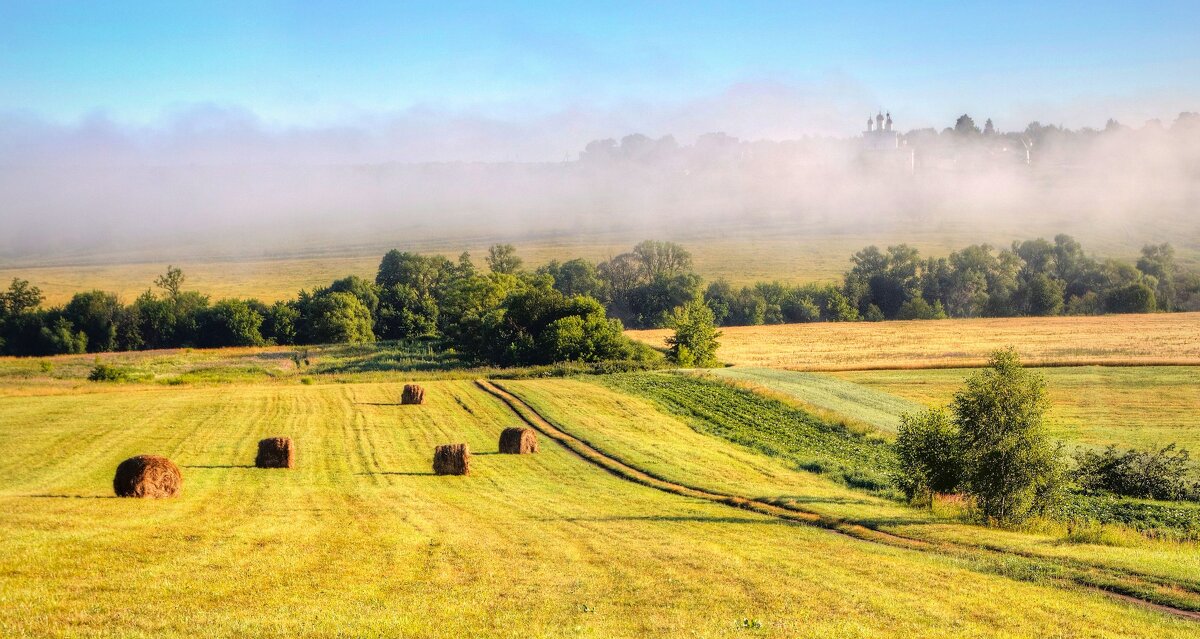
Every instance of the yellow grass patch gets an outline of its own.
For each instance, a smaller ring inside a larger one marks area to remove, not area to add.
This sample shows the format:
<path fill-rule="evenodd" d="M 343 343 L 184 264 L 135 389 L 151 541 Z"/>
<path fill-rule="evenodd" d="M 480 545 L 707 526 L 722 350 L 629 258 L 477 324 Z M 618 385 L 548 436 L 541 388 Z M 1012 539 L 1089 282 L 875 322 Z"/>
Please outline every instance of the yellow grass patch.
<path fill-rule="evenodd" d="M 964 367 L 983 365 L 990 351 L 1010 346 L 1015 347 L 1027 365 L 1093 365 L 1200 364 L 1200 313 L 1152 314 L 1073 317 L 957 319 L 949 320 L 798 324 L 724 328 L 718 358 L 730 364 L 816 371 Z M 663 346 L 670 329 L 627 331 L 628 336 L 655 346 Z"/>

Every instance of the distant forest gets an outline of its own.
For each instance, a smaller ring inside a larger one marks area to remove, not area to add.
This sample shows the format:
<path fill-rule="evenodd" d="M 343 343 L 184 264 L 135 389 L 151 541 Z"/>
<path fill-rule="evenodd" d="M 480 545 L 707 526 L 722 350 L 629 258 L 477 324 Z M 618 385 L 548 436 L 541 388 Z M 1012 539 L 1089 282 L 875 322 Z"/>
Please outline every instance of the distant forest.
<path fill-rule="evenodd" d="M 852 266 L 840 284 L 787 285 L 768 281 L 736 289 L 723 280 L 704 285 L 686 248 L 672 242 L 644 241 L 625 254 L 597 263 L 578 258 L 527 270 L 512 245 L 492 245 L 481 270 L 465 252 L 456 260 L 393 250 L 384 255 L 373 281 L 350 275 L 313 291 L 301 290 L 295 299 L 268 304 L 254 299 L 217 299 L 184 288 L 185 273 L 172 266 L 132 303 L 124 304 L 115 294 L 96 290 L 78 293 L 64 306 L 46 309 L 39 288 L 17 278 L 0 297 L 0 353 L 23 356 L 144 349 L 372 342 L 378 340 L 439 339 L 469 361 L 502 365 L 542 364 L 565 361 L 646 360 L 655 354 L 623 336 L 623 328 L 668 328 L 688 305 L 702 300 L 720 326 L 808 322 L 1137 313 L 1200 309 L 1200 274 L 1179 268 L 1170 244 L 1147 245 L 1136 263 L 1090 258 L 1073 238 L 1060 234 L 1052 242 L 1041 239 L 1016 242 L 1006 250 L 977 244 L 938 258 L 923 258 L 910 246 L 866 247 L 852 256 Z"/>

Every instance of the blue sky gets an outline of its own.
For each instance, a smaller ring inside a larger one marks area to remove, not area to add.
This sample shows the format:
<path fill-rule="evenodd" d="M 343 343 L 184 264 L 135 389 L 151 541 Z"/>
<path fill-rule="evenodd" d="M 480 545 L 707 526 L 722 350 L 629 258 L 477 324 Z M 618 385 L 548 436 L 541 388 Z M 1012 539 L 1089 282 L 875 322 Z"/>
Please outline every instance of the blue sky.
<path fill-rule="evenodd" d="M 685 105 L 747 82 L 800 88 L 813 97 L 828 92 L 854 95 L 853 104 L 875 104 L 905 115 L 911 125 L 946 124 L 958 113 L 994 114 L 999 124 L 1017 128 L 1033 117 L 1075 125 L 1102 125 L 1105 116 L 1173 118 L 1180 109 L 1200 110 L 1200 2 L 744 2 L 506 2 L 502 3 L 310 2 L 0 2 L 0 111 L 18 111 L 63 124 L 99 111 L 121 122 L 152 123 L 174 110 L 202 103 L 245 109 L 270 123 L 299 126 L 336 123 L 347 118 L 409 110 L 480 113 L 500 119 L 538 117 L 570 109 Z M 847 117 L 846 133 L 856 131 L 863 116 Z"/>

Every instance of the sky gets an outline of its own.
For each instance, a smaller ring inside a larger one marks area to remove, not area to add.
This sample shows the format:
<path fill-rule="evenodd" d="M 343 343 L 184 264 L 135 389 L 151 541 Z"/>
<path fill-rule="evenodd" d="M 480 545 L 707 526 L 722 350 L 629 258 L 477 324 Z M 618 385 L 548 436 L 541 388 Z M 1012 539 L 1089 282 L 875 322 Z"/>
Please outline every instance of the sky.
<path fill-rule="evenodd" d="M 200 108 L 244 113 L 265 127 L 330 127 L 402 115 L 437 119 L 484 118 L 493 123 L 525 123 L 590 112 L 594 130 L 640 127 L 664 135 L 673 124 L 753 135 L 856 134 L 870 109 L 892 110 L 901 129 L 949 125 L 960 112 L 994 119 L 1001 129 L 1021 129 L 1030 120 L 1099 128 L 1109 116 L 1136 124 L 1155 117 L 1170 120 L 1182 110 L 1200 110 L 1200 2 L 968 2 L 704 2 L 259 2 L 77 2 L 0 0 L 0 113 L 63 126 L 101 117 L 128 126 L 157 126 Z M 721 109 L 713 104 L 746 94 L 784 101 L 770 115 L 796 105 L 797 116 L 776 129 L 721 119 L 748 107 L 743 99 Z"/>

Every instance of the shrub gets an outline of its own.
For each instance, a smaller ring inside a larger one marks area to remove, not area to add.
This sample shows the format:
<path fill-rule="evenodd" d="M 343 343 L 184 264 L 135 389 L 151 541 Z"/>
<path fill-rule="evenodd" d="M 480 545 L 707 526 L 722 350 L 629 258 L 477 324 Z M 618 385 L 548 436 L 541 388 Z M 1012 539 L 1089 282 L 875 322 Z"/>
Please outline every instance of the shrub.
<path fill-rule="evenodd" d="M 961 478 L 960 456 L 957 443 L 959 434 L 945 409 L 932 409 L 919 413 L 902 415 L 896 443 L 899 470 L 895 476 L 895 483 L 911 501 L 921 496 L 932 500 L 933 494 L 951 492 L 958 488 Z"/>
<path fill-rule="evenodd" d="M 1104 452 L 1084 451 L 1075 456 L 1077 465 L 1071 476 L 1083 491 L 1089 493 L 1110 493 L 1118 495 L 1163 500 L 1200 500 L 1200 483 L 1189 482 L 1189 452 L 1184 449 L 1177 449 L 1175 443 L 1158 450 L 1128 450 L 1120 453 L 1115 446 L 1109 446 Z"/>
<path fill-rule="evenodd" d="M 126 368 L 108 365 L 101 363 L 97 363 L 89 373 L 88 380 L 96 382 L 108 382 L 129 381 L 132 377 L 130 370 Z"/>

